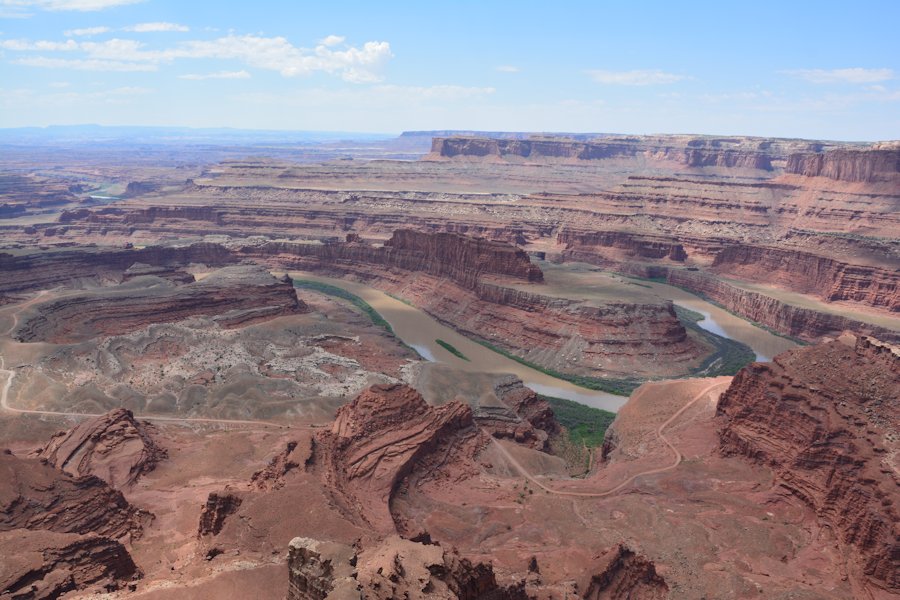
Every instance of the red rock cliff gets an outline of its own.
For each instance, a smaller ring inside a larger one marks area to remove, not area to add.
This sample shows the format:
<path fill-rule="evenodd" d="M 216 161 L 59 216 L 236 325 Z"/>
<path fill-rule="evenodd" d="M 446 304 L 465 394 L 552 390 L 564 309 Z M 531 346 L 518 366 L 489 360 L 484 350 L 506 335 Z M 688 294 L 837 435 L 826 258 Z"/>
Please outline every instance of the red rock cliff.
<path fill-rule="evenodd" d="M 838 149 L 823 153 L 800 153 L 789 155 L 785 171 L 786 173 L 797 174 L 809 177 L 824 177 L 835 180 L 853 182 L 900 182 L 900 142 L 863 149 Z"/>
<path fill-rule="evenodd" d="M 900 351 L 869 338 L 847 341 L 845 335 L 841 340 L 782 353 L 769 364 L 755 363 L 740 371 L 719 402 L 717 418 L 721 420 L 720 447 L 723 454 L 742 457 L 771 467 L 779 484 L 810 506 L 850 550 L 850 567 L 863 585 L 870 584 L 895 592 L 900 591 L 900 571 L 897 560 L 900 555 L 900 466 L 897 462 L 900 451 Z"/>

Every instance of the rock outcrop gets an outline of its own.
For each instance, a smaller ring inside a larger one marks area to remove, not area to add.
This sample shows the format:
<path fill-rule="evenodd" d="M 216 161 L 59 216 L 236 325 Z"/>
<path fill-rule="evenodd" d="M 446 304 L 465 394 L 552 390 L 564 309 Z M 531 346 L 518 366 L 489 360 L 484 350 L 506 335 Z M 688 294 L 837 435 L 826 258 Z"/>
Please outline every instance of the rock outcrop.
<path fill-rule="evenodd" d="M 783 164 L 789 150 L 807 150 L 812 145 L 808 142 L 744 137 L 724 138 L 697 136 L 610 136 L 584 141 L 567 138 L 542 138 L 536 135 L 530 139 L 505 139 L 492 137 L 436 136 L 432 143 L 430 159 L 464 157 L 540 161 L 557 160 L 651 159 L 670 161 L 689 167 L 716 167 L 773 170 L 773 163 Z"/>
<path fill-rule="evenodd" d="M 524 600 L 528 598 L 522 585 L 500 586 L 490 565 L 482 563 L 475 564 L 453 552 L 444 550 L 440 545 L 421 543 L 392 536 L 373 547 L 359 552 L 350 546 L 304 538 L 296 538 L 290 542 L 288 558 L 289 580 L 288 600 L 348 600 L 352 599 L 385 600 L 404 598 L 411 600 L 437 599 L 442 600 L 474 600 L 488 598 L 499 600 Z"/>
<path fill-rule="evenodd" d="M 596 571 L 591 577 L 582 597 L 587 600 L 665 600 L 669 598 L 669 587 L 665 581 L 657 572 L 654 564 L 642 555 L 638 554 L 623 544 L 619 544 L 598 557 Z"/>
<path fill-rule="evenodd" d="M 784 172 L 809 177 L 825 177 L 834 180 L 852 182 L 900 182 L 900 141 L 892 144 L 882 144 L 875 148 L 859 149 L 837 149 L 822 153 L 800 153 L 789 155 Z"/>
<path fill-rule="evenodd" d="M 738 372 L 716 409 L 721 423 L 721 452 L 770 466 L 778 484 L 810 506 L 848 550 L 851 571 L 869 584 L 900 593 L 900 528 L 900 469 L 897 462 L 900 449 L 900 349 L 865 337 L 844 336 L 836 341 L 783 353 L 767 364 L 755 363 Z"/>
<path fill-rule="evenodd" d="M 159 245 L 142 248 L 108 248 L 87 247 L 75 249 L 64 249 L 54 252 L 31 251 L 27 252 L 0 252 L 0 299 L 13 294 L 53 288 L 62 285 L 77 285 L 88 282 L 94 285 L 123 282 L 125 272 L 136 263 L 154 266 L 182 266 L 195 263 L 218 267 L 237 262 L 230 251 L 221 245 L 210 243 L 196 243 L 187 245 Z"/>
<path fill-rule="evenodd" d="M 132 485 L 142 475 L 152 471 L 160 460 L 166 458 L 168 452 L 155 441 L 156 431 L 150 423 L 137 421 L 130 410 L 119 408 L 101 416 L 88 419 L 70 430 L 57 433 L 45 447 L 35 454 L 38 458 L 75 477 L 93 475 L 103 480 L 113 487 L 119 489 Z"/>
<path fill-rule="evenodd" d="M 220 533 L 227 517 L 236 512 L 242 503 L 242 499 L 238 494 L 226 492 L 219 493 L 215 492 L 211 492 L 201 511 L 198 529 L 198 537 L 213 536 Z"/>
<path fill-rule="evenodd" d="M 240 326 L 280 316 L 304 311 L 306 307 L 297 297 L 289 278 L 276 279 L 260 266 L 242 265 L 222 268 L 199 281 L 182 285 L 176 285 L 156 277 L 140 277 L 118 286 L 105 287 L 39 304 L 33 310 L 34 314 L 20 325 L 14 336 L 21 341 L 49 341 L 55 343 L 70 343 L 99 336 L 117 335 L 140 329 L 154 323 L 176 322 L 193 316 L 209 316 L 225 328 Z"/>
<path fill-rule="evenodd" d="M 880 266 L 852 264 L 834 258 L 793 250 L 755 246 L 729 246 L 718 253 L 712 265 L 712 270 L 734 278 L 765 282 L 782 286 L 793 291 L 815 295 L 827 301 L 849 301 L 900 313 L 900 270 L 887 266 Z"/>
<path fill-rule="evenodd" d="M 493 437 L 513 439 L 518 443 L 540 450 L 545 451 L 549 449 L 549 438 L 560 431 L 560 427 L 548 402 L 529 388 L 525 387 L 521 380 L 513 376 L 503 376 L 494 384 L 494 393 L 501 405 L 480 405 L 474 410 L 475 422 L 484 430 L 489 432 Z"/>
<path fill-rule="evenodd" d="M 70 592 L 92 590 L 98 593 L 117 591 L 142 575 L 125 548 L 117 541 L 91 534 L 84 535 L 19 529 L 14 531 L 0 532 L 0 551 L 4 557 L 0 564 L 0 597 L 18 600 L 49 600 L 59 598 Z"/>
<path fill-rule="evenodd" d="M 298 467 L 309 458 L 312 448 L 308 449 L 304 458 L 297 449 L 299 442 L 291 441 L 286 444 L 286 448 L 274 456 L 265 468 L 257 471 L 252 475 L 250 484 L 251 488 L 263 491 L 277 490 L 283 487 L 285 482 L 285 476 L 290 472 Z"/>
<path fill-rule="evenodd" d="M 339 409 L 331 430 L 319 433 L 316 438 L 314 464 L 322 470 L 324 482 L 340 508 L 352 519 L 360 519 L 375 531 L 389 534 L 404 526 L 396 523 L 391 510 L 392 497 L 399 489 L 410 482 L 438 478 L 452 481 L 471 474 L 475 462 L 474 455 L 485 441 L 475 428 L 471 407 L 455 401 L 439 407 L 429 407 L 417 391 L 405 385 L 374 385 L 359 394 L 351 403 Z"/>
<path fill-rule="evenodd" d="M 817 341 L 826 336 L 835 336 L 846 330 L 872 335 L 891 341 L 900 341 L 900 332 L 832 313 L 828 313 L 787 303 L 772 296 L 744 289 L 706 274 L 679 269 L 666 270 L 667 283 L 690 290 L 722 305 L 729 310 L 781 333 L 809 341 Z"/>
<path fill-rule="evenodd" d="M 324 263 L 339 271 L 345 268 L 350 271 L 368 265 L 404 271 L 425 273 L 440 278 L 446 278 L 467 289 L 475 289 L 485 275 L 496 275 L 504 278 L 529 282 L 540 282 L 544 280 L 541 270 L 532 263 L 525 252 L 509 244 L 453 233 L 429 233 L 400 229 L 380 247 L 358 241 L 311 244 L 272 242 L 257 247 L 246 246 L 240 250 L 246 257 L 289 261 L 293 257 L 300 261 L 297 266 L 312 262 Z"/>
<path fill-rule="evenodd" d="M 6 482 L 0 489 L 0 531 L 9 531 L 17 529 L 46 530 L 63 533 L 97 534 L 114 539 L 130 539 L 140 536 L 145 515 L 126 501 L 123 495 L 95 476 L 74 477 L 52 467 L 45 461 L 21 458 L 0 452 L 0 481 Z"/>
<path fill-rule="evenodd" d="M 298 269 L 348 275 L 400 296 L 458 330 L 484 340 L 544 366 L 583 375 L 595 375 L 599 372 L 629 374 L 644 369 L 651 356 L 657 376 L 663 368 L 668 375 L 685 374 L 706 350 L 687 335 L 670 302 L 651 303 L 611 302 L 600 304 L 542 295 L 538 286 L 521 289 L 523 284 L 539 282 L 543 275 L 526 254 L 510 245 L 469 238 L 455 234 L 433 234 L 399 231 L 383 247 L 357 242 L 306 243 L 274 242 L 241 245 L 238 255 L 282 269 Z"/>

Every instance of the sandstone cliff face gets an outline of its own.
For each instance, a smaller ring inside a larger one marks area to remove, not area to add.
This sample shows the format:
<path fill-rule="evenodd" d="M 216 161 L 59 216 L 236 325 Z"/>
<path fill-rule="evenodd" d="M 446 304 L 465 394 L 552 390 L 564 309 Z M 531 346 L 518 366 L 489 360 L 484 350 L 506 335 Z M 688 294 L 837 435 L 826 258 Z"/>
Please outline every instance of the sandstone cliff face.
<path fill-rule="evenodd" d="M 508 244 L 452 233 L 426 233 L 410 230 L 397 230 L 385 246 L 398 254 L 402 252 L 419 254 L 423 257 L 409 265 L 410 259 L 400 256 L 389 260 L 392 265 L 409 270 L 423 271 L 438 276 L 448 276 L 466 287 L 472 287 L 485 273 L 511 277 L 531 282 L 543 282 L 543 275 L 539 267 L 533 264 L 525 252 Z"/>
<path fill-rule="evenodd" d="M 224 525 L 225 521 L 231 514 L 235 513 L 242 503 L 242 498 L 234 493 L 221 493 L 211 492 L 201 511 L 198 529 L 198 537 L 213 536 L 220 533 Z"/>
<path fill-rule="evenodd" d="M 230 251 L 221 245 L 208 243 L 197 243 L 185 246 L 152 246 L 140 249 L 109 249 L 85 248 L 52 252 L 31 252 L 20 254 L 0 252 L 0 300 L 9 294 L 53 288 L 57 286 L 89 281 L 96 283 L 118 282 L 123 280 L 123 273 L 137 262 L 153 266 L 183 266 L 193 262 L 216 267 L 236 262 Z"/>
<path fill-rule="evenodd" d="M 296 538 L 290 542 L 288 555 L 289 583 L 288 600 L 392 600 L 398 598 L 413 600 L 475 600 L 489 598 L 495 600 L 524 600 L 528 597 L 521 585 L 499 586 L 490 564 L 476 564 L 436 544 L 425 544 L 392 536 L 372 547 L 359 552 L 350 546 L 305 538 Z"/>
<path fill-rule="evenodd" d="M 851 301 L 896 312 L 900 310 L 900 269 L 850 264 L 836 259 L 793 250 L 766 247 L 732 245 L 718 253 L 712 265 L 714 270 L 732 277 L 765 282 L 784 286 L 794 291 L 814 294 L 828 301 Z"/>
<path fill-rule="evenodd" d="M 270 242 L 259 247 L 245 246 L 240 252 L 251 257 L 275 257 L 276 262 L 281 256 L 289 261 L 292 256 L 300 260 L 299 267 L 313 259 L 339 270 L 346 269 L 351 272 L 362 264 L 422 273 L 449 279 L 467 289 L 474 289 L 485 274 L 531 282 L 543 282 L 543 273 L 530 260 L 525 252 L 509 244 L 452 233 L 426 233 L 408 230 L 398 230 L 381 248 L 356 241 L 319 244 L 302 244 L 283 242 Z"/>
<path fill-rule="evenodd" d="M 43 531 L 19 530 L 0 532 L 0 552 L 4 553 L 0 567 L 0 596 L 20 600 L 49 600 L 59 598 L 71 592 L 93 590 L 97 593 L 116 591 L 140 576 L 140 572 L 122 543 L 92 534 L 84 535 Z"/>
<path fill-rule="evenodd" d="M 827 336 L 834 336 L 845 330 L 874 335 L 887 340 L 900 340 L 900 333 L 881 327 L 835 314 L 826 313 L 785 303 L 775 298 L 752 291 L 745 290 L 705 274 L 678 269 L 669 269 L 666 276 L 668 283 L 693 291 L 721 304 L 729 310 L 771 328 L 780 333 L 809 341 L 815 341 Z"/>
<path fill-rule="evenodd" d="M 592 575 L 582 597 L 588 600 L 665 600 L 670 597 L 668 584 L 656 571 L 655 565 L 645 557 L 635 552 L 623 544 L 619 544 L 598 557 L 597 572 Z"/>
<path fill-rule="evenodd" d="M 86 420 L 72 429 L 56 434 L 45 447 L 37 453 L 37 457 L 75 477 L 93 475 L 105 481 L 114 488 L 122 488 L 132 485 L 142 475 L 154 469 L 157 463 L 167 456 L 167 452 L 155 440 L 155 428 L 149 423 L 136 421 L 130 409 L 118 408 L 104 415 Z"/>
<path fill-rule="evenodd" d="M 594 262 L 592 258 L 596 257 L 598 248 L 613 248 L 625 251 L 625 257 L 637 259 L 668 259 L 672 261 L 683 262 L 688 257 L 683 245 L 669 238 L 616 231 L 603 231 L 585 230 L 569 227 L 561 230 L 557 236 L 557 243 L 564 246 L 563 257 L 567 260 Z"/>
<path fill-rule="evenodd" d="M 808 504 L 848 549 L 851 571 L 863 581 L 896 593 L 900 590 L 900 569 L 896 558 L 900 555 L 900 496 L 897 458 L 900 452 L 900 350 L 862 336 L 854 342 L 846 336 L 837 341 L 783 353 L 768 364 L 755 363 L 739 372 L 716 409 L 721 423 L 721 452 L 770 466 L 778 484 Z"/>
<path fill-rule="evenodd" d="M 783 140 L 745 137 L 725 138 L 686 136 L 612 136 L 586 141 L 562 138 L 556 139 L 506 139 L 482 137 L 433 137 L 431 158 L 486 157 L 538 160 L 590 160 L 643 158 L 670 161 L 689 167 L 717 167 L 774 170 L 773 161 L 783 162 L 790 150 L 811 150 L 811 143 L 795 140 Z"/>
<path fill-rule="evenodd" d="M 0 532 L 18 529 L 47 530 L 63 533 L 94 533 L 114 539 L 138 537 L 141 533 L 144 514 L 127 503 L 123 495 L 95 476 L 73 477 L 46 464 L 41 460 L 20 458 L 10 454 L 0 453 L 0 481 L 6 482 L 0 489 Z"/>
<path fill-rule="evenodd" d="M 894 144 L 894 146 L 874 149 L 837 149 L 822 153 L 799 153 L 790 155 L 784 172 L 811 177 L 824 177 L 835 180 L 851 182 L 900 182 L 900 144 Z"/>
<path fill-rule="evenodd" d="M 360 518 L 376 532 L 393 533 L 403 523 L 396 523 L 391 511 L 392 497 L 407 479 L 434 476 L 433 467 L 440 463 L 440 477 L 457 478 L 469 473 L 475 460 L 469 460 L 485 441 L 475 428 L 471 408 L 456 401 L 439 407 L 429 407 L 417 391 L 404 385 L 376 385 L 361 393 L 349 404 L 339 409 L 331 430 L 317 435 L 314 462 L 323 472 L 323 479 L 337 502 L 351 518 Z"/>
<path fill-rule="evenodd" d="M 646 357 L 660 360 L 652 366 L 658 376 L 660 367 L 669 375 L 684 374 L 705 350 L 690 338 L 669 303 L 639 304 L 620 302 L 600 305 L 548 296 L 511 287 L 506 284 L 543 279 L 541 273 L 522 252 L 509 245 L 470 239 L 458 235 L 397 232 L 392 240 L 382 248 L 359 242 L 315 244 L 276 242 L 242 246 L 237 254 L 287 270 L 292 268 L 353 276 L 392 293 L 397 293 L 431 315 L 457 329 L 551 368 L 595 376 L 598 371 L 629 374 L 647 369 Z"/>
<path fill-rule="evenodd" d="M 154 323 L 173 322 L 200 315 L 213 317 L 226 328 L 304 311 L 306 307 L 298 300 L 289 280 L 275 278 L 258 266 L 233 266 L 218 270 L 203 280 L 183 285 L 174 285 L 154 277 L 137 278 L 124 285 L 97 289 L 37 305 L 32 316 L 18 328 L 14 336 L 21 341 L 49 341 L 55 343 L 69 343 L 104 335 L 117 335 L 140 329 Z"/>

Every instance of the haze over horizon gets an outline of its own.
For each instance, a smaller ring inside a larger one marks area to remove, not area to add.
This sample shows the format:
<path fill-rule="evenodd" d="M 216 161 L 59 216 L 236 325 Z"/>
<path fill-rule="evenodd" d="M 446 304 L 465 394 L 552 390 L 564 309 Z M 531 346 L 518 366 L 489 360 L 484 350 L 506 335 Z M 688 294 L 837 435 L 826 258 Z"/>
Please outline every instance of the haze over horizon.
<path fill-rule="evenodd" d="M 731 7 L 702 3 L 688 7 L 652 2 L 622 4 L 573 2 L 551 8 L 535 1 L 509 5 L 463 2 L 448 6 L 397 5 L 384 8 L 361 2 L 293 7 L 269 1 L 210 5 L 160 0 L 0 0 L 0 128 L 96 123 L 101 125 L 397 133 L 404 130 L 548 131 L 744 135 L 866 141 L 900 139 L 900 45 L 895 31 L 900 5 L 886 1 L 861 2 L 851 9 L 839 2 L 787 5 L 771 2 Z"/>

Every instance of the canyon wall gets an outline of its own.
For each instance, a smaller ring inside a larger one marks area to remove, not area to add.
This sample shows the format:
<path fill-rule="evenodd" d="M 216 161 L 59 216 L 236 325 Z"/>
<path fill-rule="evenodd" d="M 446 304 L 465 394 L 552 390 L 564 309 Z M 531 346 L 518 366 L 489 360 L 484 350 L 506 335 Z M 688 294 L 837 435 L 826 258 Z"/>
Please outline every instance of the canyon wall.
<path fill-rule="evenodd" d="M 896 562 L 900 551 L 900 500 L 897 461 L 900 444 L 897 427 L 900 422 L 900 350 L 867 337 L 844 336 L 839 341 L 793 350 L 777 356 L 771 363 L 755 363 L 741 370 L 720 400 L 717 411 L 721 426 L 721 453 L 767 465 L 774 471 L 777 483 L 809 505 L 851 551 L 851 567 L 862 580 L 895 593 L 900 592 L 900 571 Z"/>
<path fill-rule="evenodd" d="M 586 141 L 563 138 L 542 138 L 536 135 L 529 139 L 511 139 L 457 136 L 435 136 L 432 142 L 430 159 L 463 157 L 541 160 L 576 160 L 581 161 L 611 159 L 644 159 L 670 161 L 688 167 L 723 167 L 772 171 L 776 162 L 782 165 L 790 150 L 811 150 L 820 148 L 822 144 L 803 141 L 741 137 L 723 138 L 700 136 L 610 136 Z"/>
<path fill-rule="evenodd" d="M 310 270 L 331 275 L 348 275 L 405 298 L 440 321 L 546 367 L 587 375 L 610 373 L 623 376 L 656 374 L 679 375 L 688 372 L 708 350 L 688 336 L 669 302 L 648 303 L 614 302 L 599 304 L 541 295 L 539 285 L 525 289 L 513 286 L 542 280 L 542 274 L 522 252 L 502 243 L 480 241 L 475 243 L 455 234 L 431 234 L 400 232 L 381 247 L 358 242 L 312 243 L 268 242 L 240 246 L 236 254 L 282 269 Z M 441 253 L 436 251 L 438 241 L 443 241 Z M 469 252 L 472 246 L 483 250 Z"/>
<path fill-rule="evenodd" d="M 730 311 L 770 328 L 780 333 L 808 341 L 815 341 L 825 336 L 835 336 L 846 330 L 879 336 L 883 339 L 900 341 L 900 332 L 843 316 L 788 304 L 770 296 L 740 288 L 707 274 L 681 269 L 665 269 L 667 283 L 689 290 L 720 304 Z"/>
<path fill-rule="evenodd" d="M 200 281 L 179 285 L 151 276 L 137 278 L 121 285 L 98 288 L 38 304 L 29 311 L 33 314 L 24 318 L 13 335 L 20 341 L 49 341 L 55 343 L 69 343 L 92 338 L 98 335 L 110 336 L 134 331 L 152 323 L 175 322 L 194 316 L 212 316 L 222 327 L 232 327 L 305 311 L 306 307 L 297 297 L 289 278 L 276 279 L 260 266 L 238 265 L 219 269 Z"/>
<path fill-rule="evenodd" d="M 837 149 L 822 153 L 801 153 L 791 154 L 788 158 L 784 172 L 809 177 L 823 177 L 839 181 L 872 183 L 877 182 L 900 182 L 900 143 L 883 143 L 868 149 Z"/>
<path fill-rule="evenodd" d="M 211 266 L 222 266 L 234 262 L 231 252 L 221 244 L 201 243 L 167 246 L 160 245 L 143 248 L 120 248 L 116 249 L 91 247 L 56 249 L 52 251 L 0 252 L 0 303 L 16 294 L 52 288 L 62 285 L 78 285 L 87 281 L 93 285 L 122 281 L 127 270 L 137 263 L 158 266 L 172 265 L 183 266 L 192 263 L 199 263 Z"/>
<path fill-rule="evenodd" d="M 711 268 L 716 272 L 730 277 L 779 285 L 796 292 L 813 294 L 827 301 L 850 301 L 894 312 L 900 311 L 900 270 L 892 267 L 882 267 L 847 263 L 837 259 L 794 250 L 768 247 L 731 245 L 721 250 L 716 256 Z"/>

